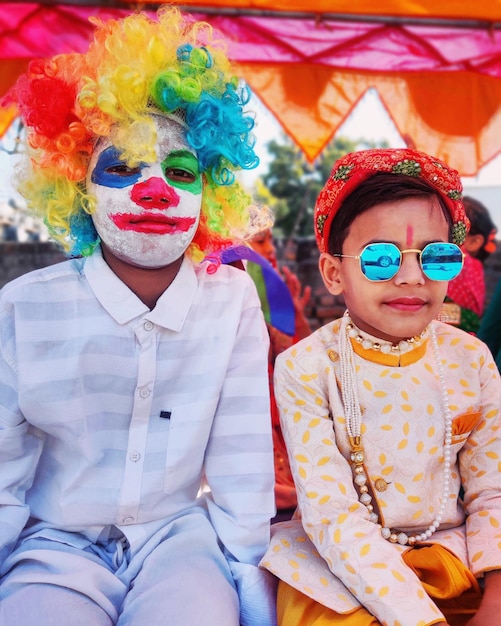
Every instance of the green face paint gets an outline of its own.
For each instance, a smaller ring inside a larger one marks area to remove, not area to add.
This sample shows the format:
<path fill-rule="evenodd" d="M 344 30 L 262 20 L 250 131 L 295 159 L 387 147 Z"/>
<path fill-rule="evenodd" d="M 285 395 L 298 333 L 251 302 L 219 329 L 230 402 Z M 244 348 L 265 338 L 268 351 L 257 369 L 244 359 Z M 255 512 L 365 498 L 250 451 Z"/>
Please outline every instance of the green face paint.
<path fill-rule="evenodd" d="M 185 190 L 194 194 L 200 194 L 202 191 L 202 176 L 200 172 L 198 159 L 191 153 L 184 150 L 171 152 L 162 162 L 161 165 L 166 180 L 174 187 Z"/>

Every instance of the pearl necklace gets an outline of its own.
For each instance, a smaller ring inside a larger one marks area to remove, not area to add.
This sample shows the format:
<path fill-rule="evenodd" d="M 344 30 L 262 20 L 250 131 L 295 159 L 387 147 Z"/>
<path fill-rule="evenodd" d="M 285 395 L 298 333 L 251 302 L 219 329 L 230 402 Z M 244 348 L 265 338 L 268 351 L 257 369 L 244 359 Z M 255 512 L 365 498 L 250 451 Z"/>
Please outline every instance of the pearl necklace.
<path fill-rule="evenodd" d="M 452 416 L 449 406 L 444 372 L 440 358 L 435 330 L 432 323 L 429 328 L 431 341 L 440 383 L 445 426 L 444 449 L 443 487 L 437 516 L 426 530 L 421 533 L 410 536 L 403 532 L 396 532 L 379 524 L 379 517 L 375 511 L 367 483 L 368 479 L 364 467 L 365 456 L 361 441 L 361 435 L 362 415 L 359 401 L 353 348 L 349 338 L 359 336 L 350 319 L 348 310 L 342 320 L 339 338 L 340 373 L 342 398 L 345 411 L 346 428 L 351 448 L 350 458 L 354 477 L 354 482 L 360 493 L 359 500 L 369 510 L 369 520 L 380 525 L 382 537 L 393 543 L 397 543 L 401 545 L 414 545 L 418 542 L 428 540 L 439 527 L 446 508 L 450 491 L 451 469 Z M 375 348 L 360 342 L 365 347 L 380 350 Z M 418 337 L 423 338 L 424 332 Z"/>
<path fill-rule="evenodd" d="M 376 342 L 366 337 L 363 337 L 355 326 L 350 321 L 346 326 L 347 335 L 352 338 L 365 349 L 369 349 L 386 354 L 401 354 L 413 349 L 422 342 L 426 334 L 426 329 L 420 334 L 394 344 L 387 342 Z"/>

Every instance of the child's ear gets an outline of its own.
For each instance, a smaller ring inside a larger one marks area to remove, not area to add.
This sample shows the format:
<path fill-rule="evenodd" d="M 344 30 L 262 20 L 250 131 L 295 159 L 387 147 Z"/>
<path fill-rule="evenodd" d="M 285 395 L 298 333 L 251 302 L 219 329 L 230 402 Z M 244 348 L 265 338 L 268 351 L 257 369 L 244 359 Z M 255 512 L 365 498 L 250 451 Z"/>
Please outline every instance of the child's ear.
<path fill-rule="evenodd" d="M 319 261 L 319 269 L 324 283 L 328 291 L 333 295 L 339 295 L 343 293 L 343 283 L 341 275 L 341 258 L 335 257 L 327 253 L 321 253 Z"/>

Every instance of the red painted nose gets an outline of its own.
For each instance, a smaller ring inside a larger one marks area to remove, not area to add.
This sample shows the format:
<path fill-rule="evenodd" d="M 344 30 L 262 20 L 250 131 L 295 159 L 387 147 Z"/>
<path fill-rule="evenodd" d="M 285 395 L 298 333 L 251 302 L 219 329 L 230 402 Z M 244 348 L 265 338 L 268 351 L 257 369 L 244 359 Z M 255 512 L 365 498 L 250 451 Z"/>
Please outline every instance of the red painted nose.
<path fill-rule="evenodd" d="M 134 203 L 146 209 L 161 209 L 166 210 L 171 206 L 175 207 L 178 206 L 180 199 L 174 189 L 165 182 L 162 178 L 157 177 L 153 177 L 145 181 L 134 185 L 131 191 L 131 198 Z"/>

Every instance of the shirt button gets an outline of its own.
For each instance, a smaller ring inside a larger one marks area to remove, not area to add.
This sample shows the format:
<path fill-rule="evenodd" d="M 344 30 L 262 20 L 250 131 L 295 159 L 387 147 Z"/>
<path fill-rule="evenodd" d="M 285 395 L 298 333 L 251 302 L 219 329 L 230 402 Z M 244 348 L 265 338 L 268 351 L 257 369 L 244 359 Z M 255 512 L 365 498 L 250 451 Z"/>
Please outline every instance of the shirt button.
<path fill-rule="evenodd" d="M 153 323 L 150 321 L 145 321 L 143 327 L 146 331 L 151 331 L 153 328 Z"/>
<path fill-rule="evenodd" d="M 137 462 L 141 457 L 140 453 L 136 451 L 130 453 L 129 457 L 132 462 Z"/>
<path fill-rule="evenodd" d="M 386 491 L 388 487 L 388 483 L 382 478 L 378 478 L 375 482 L 375 487 L 377 491 L 382 492 Z"/>
<path fill-rule="evenodd" d="M 141 388 L 139 392 L 140 397 L 144 399 L 149 397 L 150 393 L 150 390 L 147 388 Z"/>
<path fill-rule="evenodd" d="M 122 523 L 125 524 L 130 524 L 134 523 L 135 519 L 136 518 L 129 516 L 131 517 L 127 517 L 123 518 Z"/>

